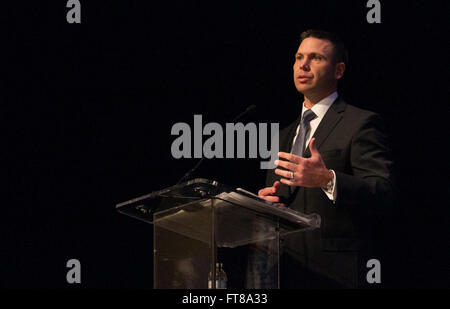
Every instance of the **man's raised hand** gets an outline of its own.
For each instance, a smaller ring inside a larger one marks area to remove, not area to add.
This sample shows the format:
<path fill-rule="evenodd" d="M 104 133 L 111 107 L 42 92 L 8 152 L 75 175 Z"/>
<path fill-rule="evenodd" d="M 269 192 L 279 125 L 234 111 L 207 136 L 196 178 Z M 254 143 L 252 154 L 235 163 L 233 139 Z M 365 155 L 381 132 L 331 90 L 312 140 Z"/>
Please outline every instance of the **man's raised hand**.
<path fill-rule="evenodd" d="M 275 169 L 275 173 L 283 177 L 279 180 L 284 184 L 291 186 L 300 186 L 313 188 L 318 187 L 325 188 L 329 181 L 333 179 L 333 172 L 327 169 L 323 160 L 314 143 L 316 138 L 312 138 L 310 142 L 309 147 L 311 154 L 311 158 L 304 158 L 289 153 L 281 152 L 279 153 L 279 157 L 287 160 L 288 161 L 280 160 L 276 160 L 275 165 L 285 168 L 286 170 L 278 169 L 280 168 Z"/>

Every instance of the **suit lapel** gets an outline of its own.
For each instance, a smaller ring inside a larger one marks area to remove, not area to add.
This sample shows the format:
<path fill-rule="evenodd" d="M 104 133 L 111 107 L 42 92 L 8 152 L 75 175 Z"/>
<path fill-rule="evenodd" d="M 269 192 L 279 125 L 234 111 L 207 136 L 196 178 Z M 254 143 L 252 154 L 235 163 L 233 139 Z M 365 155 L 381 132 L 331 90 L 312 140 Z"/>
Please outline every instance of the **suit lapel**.
<path fill-rule="evenodd" d="M 317 128 L 313 136 L 316 139 L 315 142 L 317 149 L 320 149 L 320 147 L 335 127 L 342 117 L 342 113 L 345 109 L 346 104 L 343 100 L 338 97 L 330 107 Z M 309 148 L 307 146 L 304 152 L 304 157 L 310 157 L 311 155 Z"/>

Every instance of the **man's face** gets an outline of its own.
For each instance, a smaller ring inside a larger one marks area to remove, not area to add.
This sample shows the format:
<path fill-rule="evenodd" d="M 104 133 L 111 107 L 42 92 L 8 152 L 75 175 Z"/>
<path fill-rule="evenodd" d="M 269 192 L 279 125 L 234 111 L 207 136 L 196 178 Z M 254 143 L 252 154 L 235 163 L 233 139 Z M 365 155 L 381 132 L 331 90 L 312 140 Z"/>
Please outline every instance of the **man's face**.
<path fill-rule="evenodd" d="M 326 95 L 337 88 L 337 80 L 342 76 L 346 66 L 341 63 L 337 65 L 333 59 L 333 46 L 331 42 L 325 39 L 307 38 L 301 42 L 295 57 L 295 62 L 293 66 L 294 83 L 298 91 L 302 93 L 306 96 L 319 97 Z"/>

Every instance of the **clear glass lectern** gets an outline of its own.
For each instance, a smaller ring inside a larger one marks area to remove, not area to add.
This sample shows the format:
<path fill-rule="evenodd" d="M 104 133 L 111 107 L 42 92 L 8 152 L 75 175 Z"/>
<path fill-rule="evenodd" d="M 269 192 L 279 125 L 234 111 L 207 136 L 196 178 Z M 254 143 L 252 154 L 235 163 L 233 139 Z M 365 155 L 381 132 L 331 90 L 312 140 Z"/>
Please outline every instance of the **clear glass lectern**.
<path fill-rule="evenodd" d="M 280 283 L 279 259 L 280 251 L 280 239 L 284 236 L 318 228 L 320 224 L 320 216 L 316 214 L 306 215 L 285 207 L 264 200 L 251 193 L 239 188 L 234 189 L 208 179 L 195 179 L 115 205 L 119 212 L 152 224 L 154 228 L 154 288 L 165 289 L 179 288 L 183 289 L 192 288 L 224 288 L 223 283 L 219 282 L 216 272 L 216 263 L 221 260 L 220 248 L 234 248 L 248 246 L 248 253 L 244 288 L 278 288 Z"/>

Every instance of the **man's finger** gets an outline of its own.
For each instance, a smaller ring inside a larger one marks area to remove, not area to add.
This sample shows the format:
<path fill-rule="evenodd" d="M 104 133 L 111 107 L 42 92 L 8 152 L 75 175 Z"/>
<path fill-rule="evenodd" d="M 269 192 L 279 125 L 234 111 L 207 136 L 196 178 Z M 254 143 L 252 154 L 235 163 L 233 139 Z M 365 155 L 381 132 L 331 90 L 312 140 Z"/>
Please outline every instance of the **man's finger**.
<path fill-rule="evenodd" d="M 274 188 L 272 187 L 267 187 L 265 188 L 264 188 L 258 191 L 258 196 L 265 196 L 273 194 L 274 190 Z"/>
<path fill-rule="evenodd" d="M 290 179 L 292 175 L 293 177 L 293 172 L 289 171 L 287 171 L 279 169 L 275 169 L 275 174 L 279 175 L 288 179 Z M 282 180 L 281 178 L 280 182 Z"/>
<path fill-rule="evenodd" d="M 275 187 L 275 191 L 276 193 L 279 189 L 281 185 L 280 180 L 279 182 L 278 180 L 274 182 L 273 187 L 274 189 Z"/>
<path fill-rule="evenodd" d="M 319 155 L 320 157 L 320 154 L 317 149 L 315 145 L 315 138 L 312 138 L 310 142 L 309 147 L 311 155 L 312 156 Z"/>
<path fill-rule="evenodd" d="M 288 161 L 299 164 L 302 160 L 302 158 L 298 156 L 288 153 L 283 152 L 279 152 L 278 155 L 281 158 L 287 159 Z"/>
<path fill-rule="evenodd" d="M 283 167 L 291 171 L 295 171 L 298 166 L 298 164 L 292 163 L 288 161 L 279 160 L 275 160 L 275 165 Z"/>
<path fill-rule="evenodd" d="M 271 187 L 267 187 L 260 190 L 259 189 L 258 196 L 264 196 L 271 195 L 275 194 L 278 190 L 281 184 L 278 181 L 278 184 L 273 186 Z"/>
<path fill-rule="evenodd" d="M 280 200 L 281 199 L 277 196 L 263 196 L 265 197 L 261 197 L 264 199 L 271 202 L 278 203 Z"/>
<path fill-rule="evenodd" d="M 287 179 L 282 178 L 282 179 L 279 180 L 284 184 L 288 185 L 289 186 L 295 186 L 294 182 Z"/>

